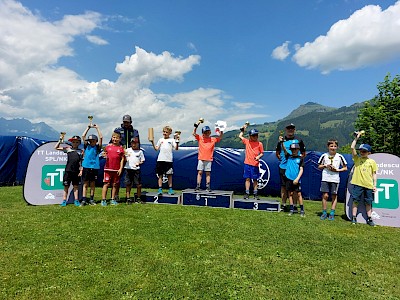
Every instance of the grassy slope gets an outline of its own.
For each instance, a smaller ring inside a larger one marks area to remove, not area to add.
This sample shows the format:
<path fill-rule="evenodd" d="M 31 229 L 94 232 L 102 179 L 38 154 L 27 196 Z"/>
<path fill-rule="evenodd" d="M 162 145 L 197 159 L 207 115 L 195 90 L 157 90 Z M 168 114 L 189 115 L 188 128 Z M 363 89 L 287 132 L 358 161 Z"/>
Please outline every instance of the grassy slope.
<path fill-rule="evenodd" d="M 343 204 L 339 205 L 335 222 L 320 221 L 318 215 L 320 208 L 320 202 L 306 201 L 306 218 L 290 217 L 283 213 L 153 204 L 110 207 L 90 207 L 28 206 L 22 201 L 22 187 L 1 187 L 0 192 L 0 279 L 0 299 L 151 299 L 155 298 L 230 299 L 399 299 L 399 285 L 398 281 L 400 254 L 398 248 L 400 237 L 398 228 L 378 227 L 372 228 L 366 225 L 353 226 L 342 217 Z"/>

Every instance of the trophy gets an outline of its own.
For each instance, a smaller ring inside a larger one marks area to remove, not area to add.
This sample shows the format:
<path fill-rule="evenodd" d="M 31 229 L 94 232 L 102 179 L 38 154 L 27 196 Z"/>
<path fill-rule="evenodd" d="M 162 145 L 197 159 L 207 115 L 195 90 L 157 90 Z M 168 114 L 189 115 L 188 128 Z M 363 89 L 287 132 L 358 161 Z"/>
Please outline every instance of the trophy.
<path fill-rule="evenodd" d="M 93 116 L 91 115 L 88 116 L 89 122 L 89 127 L 91 128 L 94 126 L 92 124 Z"/>
<path fill-rule="evenodd" d="M 328 156 L 328 157 L 330 160 L 330 165 L 333 165 L 333 162 L 334 156 Z"/>
<path fill-rule="evenodd" d="M 177 130 L 176 130 L 174 134 L 174 138 L 176 142 L 179 142 L 181 133 L 181 131 Z"/>
<path fill-rule="evenodd" d="M 199 118 L 199 120 L 194 124 L 198 125 L 196 127 L 200 125 L 202 123 L 204 123 L 204 118 Z"/>
<path fill-rule="evenodd" d="M 283 130 L 280 130 L 279 133 L 280 136 L 283 136 L 284 132 Z"/>
<path fill-rule="evenodd" d="M 148 128 L 148 140 L 150 141 L 154 141 L 154 129 L 152 128 Z"/>
<path fill-rule="evenodd" d="M 66 132 L 60 132 L 60 142 L 63 143 L 64 143 L 64 138 L 66 134 Z"/>
<path fill-rule="evenodd" d="M 353 135 L 355 136 L 353 137 L 357 137 L 357 136 L 360 132 L 360 136 L 361 136 L 365 135 L 365 130 L 362 130 L 358 131 L 354 131 Z"/>

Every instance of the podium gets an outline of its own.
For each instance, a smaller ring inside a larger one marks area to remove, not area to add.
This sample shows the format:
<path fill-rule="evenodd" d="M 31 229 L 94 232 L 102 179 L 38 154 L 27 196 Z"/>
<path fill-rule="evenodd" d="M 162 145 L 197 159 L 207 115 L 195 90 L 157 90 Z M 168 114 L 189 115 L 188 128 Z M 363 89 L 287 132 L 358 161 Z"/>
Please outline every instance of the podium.
<path fill-rule="evenodd" d="M 249 200 L 241 199 L 235 199 L 233 200 L 234 204 L 233 208 L 244 209 L 261 210 L 266 211 L 279 212 L 280 210 L 280 202 L 272 199 L 268 200 L 263 200 L 247 199 Z"/>
<path fill-rule="evenodd" d="M 168 193 L 162 193 L 164 194 L 160 195 L 156 192 L 149 192 L 151 193 L 146 193 L 145 196 L 144 200 L 146 203 L 163 204 L 180 204 L 181 202 L 181 196 L 176 194 L 172 195 L 166 194 Z"/>
<path fill-rule="evenodd" d="M 229 208 L 233 207 L 233 191 L 229 191 L 215 190 L 209 192 L 202 190 L 197 191 L 193 189 L 186 189 L 182 191 L 182 205 L 204 206 L 224 208 Z"/>

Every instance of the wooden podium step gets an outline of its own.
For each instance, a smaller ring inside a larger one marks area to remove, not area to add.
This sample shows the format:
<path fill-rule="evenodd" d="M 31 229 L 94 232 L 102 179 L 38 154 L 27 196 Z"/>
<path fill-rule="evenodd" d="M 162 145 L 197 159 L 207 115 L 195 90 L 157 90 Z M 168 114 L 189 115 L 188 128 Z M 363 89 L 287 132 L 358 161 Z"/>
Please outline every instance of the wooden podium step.
<path fill-rule="evenodd" d="M 208 192 L 204 190 L 195 191 L 194 189 L 186 189 L 182 191 L 182 204 L 185 205 L 204 206 L 226 208 L 233 208 L 233 191 L 229 191 L 215 190 Z"/>

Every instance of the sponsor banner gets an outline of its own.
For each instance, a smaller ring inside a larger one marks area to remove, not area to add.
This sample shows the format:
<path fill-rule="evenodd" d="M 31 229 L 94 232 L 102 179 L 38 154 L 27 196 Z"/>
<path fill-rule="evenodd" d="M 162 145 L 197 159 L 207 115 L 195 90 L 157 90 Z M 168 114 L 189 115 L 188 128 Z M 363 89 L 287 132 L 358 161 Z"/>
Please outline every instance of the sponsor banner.
<path fill-rule="evenodd" d="M 38 147 L 32 154 L 29 160 L 26 175 L 23 194 L 26 202 L 33 205 L 61 204 L 63 200 L 63 194 L 64 188 L 62 183 L 66 164 L 67 162 L 67 154 L 62 151 L 54 149 L 56 142 L 48 142 Z M 72 203 L 73 201 L 72 185 L 71 184 L 68 194 L 68 203 Z"/>
<path fill-rule="evenodd" d="M 379 153 L 375 154 L 371 154 L 369 157 L 375 160 L 378 166 L 377 177 L 377 190 L 374 196 L 374 201 L 372 205 L 372 218 L 377 225 L 396 227 L 400 227 L 400 216 L 399 193 L 400 171 L 400 158 L 394 155 L 383 153 Z M 349 176 L 346 197 L 345 213 L 350 220 L 352 216 L 352 201 L 350 196 L 352 191 L 352 186 L 350 183 L 353 171 L 352 169 Z M 367 216 L 364 204 L 359 203 L 357 221 L 361 223 L 366 223 Z"/>

